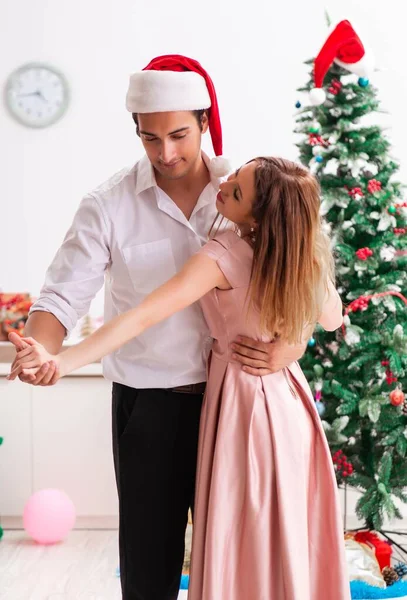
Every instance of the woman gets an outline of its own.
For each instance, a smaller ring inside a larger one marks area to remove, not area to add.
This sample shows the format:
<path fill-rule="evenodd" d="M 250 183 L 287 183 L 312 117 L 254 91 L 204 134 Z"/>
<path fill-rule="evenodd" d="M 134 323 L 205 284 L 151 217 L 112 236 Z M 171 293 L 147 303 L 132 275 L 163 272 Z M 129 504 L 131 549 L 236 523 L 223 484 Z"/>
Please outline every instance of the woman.
<path fill-rule="evenodd" d="M 237 225 L 239 233 L 229 230 L 215 237 L 187 262 L 182 271 L 154 292 L 138 307 L 112 320 L 84 341 L 54 357 L 37 344 L 19 352 L 16 367 L 9 377 L 13 379 L 21 372 L 35 372 L 45 361 L 54 361 L 58 368 L 58 378 L 115 350 L 141 332 L 199 299 L 214 340 L 208 367 L 208 382 L 201 422 L 189 600 L 349 600 L 350 594 L 344 556 L 344 541 L 334 473 L 328 445 L 307 383 L 298 364 L 264 377 L 256 377 L 244 372 L 229 350 L 229 343 L 237 334 L 268 341 L 279 335 L 292 344 L 307 339 L 318 321 L 326 330 L 334 330 L 342 324 L 341 302 L 332 282 L 332 257 L 320 224 L 318 183 L 306 169 L 292 162 L 275 158 L 257 158 L 245 165 L 221 184 L 216 206 L 220 214 Z"/>

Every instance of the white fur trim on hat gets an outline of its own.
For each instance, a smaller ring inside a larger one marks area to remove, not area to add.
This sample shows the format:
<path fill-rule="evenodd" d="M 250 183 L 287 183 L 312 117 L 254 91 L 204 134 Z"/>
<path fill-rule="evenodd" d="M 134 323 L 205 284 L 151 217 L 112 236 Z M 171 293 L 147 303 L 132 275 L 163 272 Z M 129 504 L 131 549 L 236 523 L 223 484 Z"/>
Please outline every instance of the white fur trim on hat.
<path fill-rule="evenodd" d="M 343 62 L 338 59 L 335 59 L 334 62 L 348 71 L 360 77 L 368 78 L 372 76 L 374 69 L 374 60 L 373 53 L 365 47 L 365 53 L 363 57 L 357 62 L 352 64 Z"/>
<path fill-rule="evenodd" d="M 310 90 L 309 97 L 310 103 L 314 106 L 318 106 L 323 104 L 324 103 L 326 99 L 326 95 L 325 91 L 321 88 L 313 88 Z"/>
<path fill-rule="evenodd" d="M 209 170 L 211 174 L 215 177 L 219 178 L 224 177 L 230 173 L 232 169 L 231 163 L 226 157 L 222 156 L 217 156 L 210 160 Z"/>
<path fill-rule="evenodd" d="M 205 109 L 211 107 L 211 102 L 205 79 L 197 73 L 192 71 L 164 71 L 148 70 L 135 73 L 131 75 L 126 100 L 126 107 L 129 112 L 136 113 L 147 113 Z"/>

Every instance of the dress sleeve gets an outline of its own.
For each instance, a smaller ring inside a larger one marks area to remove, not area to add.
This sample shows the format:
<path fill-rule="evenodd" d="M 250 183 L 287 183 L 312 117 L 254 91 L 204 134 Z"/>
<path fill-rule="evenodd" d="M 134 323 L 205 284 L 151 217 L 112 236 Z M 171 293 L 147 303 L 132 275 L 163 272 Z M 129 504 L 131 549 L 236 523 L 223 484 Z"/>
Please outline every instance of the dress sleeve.
<path fill-rule="evenodd" d="M 247 262 L 247 253 L 242 253 L 242 244 L 251 250 L 243 240 L 233 231 L 227 231 L 218 235 L 213 239 L 205 244 L 198 252 L 204 254 L 216 261 L 232 288 L 242 287 L 248 283 L 247 273 L 249 272 L 243 263 Z"/>

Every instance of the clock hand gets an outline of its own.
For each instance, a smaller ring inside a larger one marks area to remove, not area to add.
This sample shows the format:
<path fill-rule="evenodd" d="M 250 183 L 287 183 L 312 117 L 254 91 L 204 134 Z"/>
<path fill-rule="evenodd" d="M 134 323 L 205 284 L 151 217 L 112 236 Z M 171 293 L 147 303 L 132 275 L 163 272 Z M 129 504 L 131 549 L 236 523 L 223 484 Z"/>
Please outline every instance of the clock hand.
<path fill-rule="evenodd" d="M 39 95 L 39 94 L 38 90 L 37 92 L 28 93 L 24 94 L 19 94 L 18 96 L 19 98 L 33 96 Z"/>
<path fill-rule="evenodd" d="M 40 97 L 44 102 L 45 100 L 45 99 L 41 91 L 37 90 L 37 91 L 29 93 L 23 94 L 19 94 L 18 97 L 20 98 L 25 97 L 36 96 Z"/>

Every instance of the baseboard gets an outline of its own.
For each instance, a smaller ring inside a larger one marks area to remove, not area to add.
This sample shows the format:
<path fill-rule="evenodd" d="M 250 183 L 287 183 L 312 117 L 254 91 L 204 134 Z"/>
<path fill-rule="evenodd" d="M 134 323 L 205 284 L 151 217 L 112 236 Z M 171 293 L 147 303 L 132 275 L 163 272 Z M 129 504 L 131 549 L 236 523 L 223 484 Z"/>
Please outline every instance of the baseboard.
<path fill-rule="evenodd" d="M 75 523 L 74 530 L 83 530 L 87 529 L 92 530 L 117 530 L 119 525 L 119 520 L 118 516 L 78 516 Z M 23 524 L 23 518 L 20 516 L 2 516 L 0 519 L 0 523 L 4 530 L 20 530 L 24 529 Z"/>
<path fill-rule="evenodd" d="M 74 529 L 79 530 L 83 530 L 87 529 L 94 530 L 118 530 L 119 518 L 115 515 L 109 516 L 78 516 L 75 523 Z M 0 518 L 0 525 L 6 530 L 15 530 L 24 529 L 23 524 L 23 520 L 21 516 L 4 516 Z M 348 515 L 344 523 L 345 530 L 351 530 L 363 527 L 363 522 L 359 521 L 355 515 Z M 401 531 L 407 529 L 407 518 L 394 521 L 390 524 L 386 522 L 385 529 Z"/>

